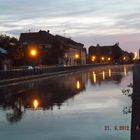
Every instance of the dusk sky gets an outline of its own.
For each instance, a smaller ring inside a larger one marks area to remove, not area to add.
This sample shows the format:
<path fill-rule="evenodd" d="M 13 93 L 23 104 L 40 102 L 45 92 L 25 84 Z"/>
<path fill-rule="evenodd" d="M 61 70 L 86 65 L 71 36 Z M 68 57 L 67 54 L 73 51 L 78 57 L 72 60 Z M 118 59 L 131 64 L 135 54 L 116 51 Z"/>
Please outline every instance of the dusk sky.
<path fill-rule="evenodd" d="M 98 43 L 102 45 L 111 45 L 117 43 L 115 42 L 120 42 L 120 47 L 126 50 L 130 51 L 134 51 L 140 49 L 140 0 L 0 0 L 0 33 L 3 34 L 13 35 L 14 36 L 19 37 L 21 32 L 28 32 L 29 30 L 32 32 L 42 30 L 49 30 L 53 34 L 58 34 L 66 37 L 70 37 L 76 41 L 80 42 L 85 44 L 85 48 L 91 45 L 95 45 Z"/>

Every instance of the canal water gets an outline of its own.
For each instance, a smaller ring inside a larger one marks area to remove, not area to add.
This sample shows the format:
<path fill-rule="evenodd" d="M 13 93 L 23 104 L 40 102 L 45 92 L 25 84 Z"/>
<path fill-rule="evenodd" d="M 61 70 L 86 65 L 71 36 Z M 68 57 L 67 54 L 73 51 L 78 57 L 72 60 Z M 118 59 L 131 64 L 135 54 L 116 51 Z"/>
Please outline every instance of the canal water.
<path fill-rule="evenodd" d="M 131 98 L 126 91 L 128 89 L 130 94 L 132 91 L 131 87 L 127 87 L 133 82 L 132 80 L 132 66 L 114 66 L 110 67 L 109 66 L 105 67 L 101 67 L 95 68 L 88 70 L 67 74 L 58 77 L 45 79 L 45 78 L 27 82 L 22 83 L 15 85 L 0 87 L 0 139 L 3 140 L 130 140 L 131 130 L 131 109 L 132 103 Z"/>

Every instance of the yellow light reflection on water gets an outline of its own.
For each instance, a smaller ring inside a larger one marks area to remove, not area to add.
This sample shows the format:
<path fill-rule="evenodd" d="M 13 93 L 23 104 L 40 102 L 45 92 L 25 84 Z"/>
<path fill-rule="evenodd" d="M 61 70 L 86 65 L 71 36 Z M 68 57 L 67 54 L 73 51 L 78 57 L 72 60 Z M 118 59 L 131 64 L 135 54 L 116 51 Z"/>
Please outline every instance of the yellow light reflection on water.
<path fill-rule="evenodd" d="M 79 89 L 80 89 L 81 85 L 80 86 L 80 81 L 77 81 L 76 84 L 76 88 Z"/>
<path fill-rule="evenodd" d="M 97 73 L 93 72 L 93 80 L 95 84 L 96 82 L 96 74 Z"/>
<path fill-rule="evenodd" d="M 33 105 L 34 109 L 37 109 L 39 104 L 39 101 L 36 99 L 33 100 Z"/>
<path fill-rule="evenodd" d="M 128 75 L 127 74 L 127 70 L 125 65 L 124 67 L 124 76 Z"/>
<path fill-rule="evenodd" d="M 103 80 L 105 80 L 105 72 L 103 70 L 102 74 L 103 76 Z"/>
<path fill-rule="evenodd" d="M 109 77 L 111 77 L 111 69 L 109 69 Z"/>

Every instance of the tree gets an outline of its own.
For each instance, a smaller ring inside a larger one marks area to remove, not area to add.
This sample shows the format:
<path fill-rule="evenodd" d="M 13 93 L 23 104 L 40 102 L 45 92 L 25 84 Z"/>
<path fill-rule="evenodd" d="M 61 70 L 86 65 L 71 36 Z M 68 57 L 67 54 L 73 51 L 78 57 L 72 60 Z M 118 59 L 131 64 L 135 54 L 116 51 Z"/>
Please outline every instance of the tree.
<path fill-rule="evenodd" d="M 6 50 L 7 50 L 8 54 L 7 52 L 7 58 L 10 58 L 13 62 L 13 64 L 18 65 L 20 65 L 20 61 L 22 58 L 22 51 L 18 44 L 18 39 L 14 37 L 12 37 L 5 35 L 1 34 L 0 37 L 0 47 Z"/>

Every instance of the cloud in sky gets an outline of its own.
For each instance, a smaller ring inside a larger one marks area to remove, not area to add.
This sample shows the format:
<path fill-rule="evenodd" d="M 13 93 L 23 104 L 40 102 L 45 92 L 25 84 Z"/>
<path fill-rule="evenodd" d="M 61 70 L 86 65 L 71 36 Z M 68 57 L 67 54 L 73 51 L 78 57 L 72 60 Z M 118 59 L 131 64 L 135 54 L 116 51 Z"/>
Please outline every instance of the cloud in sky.
<path fill-rule="evenodd" d="M 105 44 L 110 44 L 120 42 L 120 46 L 128 50 L 132 50 L 132 48 L 139 49 L 140 39 L 140 1 L 136 0 L 76 0 L 29 0 L 0 0 L 0 29 L 0 33 L 5 33 L 14 35 L 19 36 L 21 32 L 28 32 L 29 28 L 32 31 L 37 31 L 41 29 L 47 30 L 49 29 L 53 34 L 57 34 L 64 35 L 68 37 L 71 37 L 82 43 L 85 43 L 85 45 L 94 45 L 98 43 Z"/>

